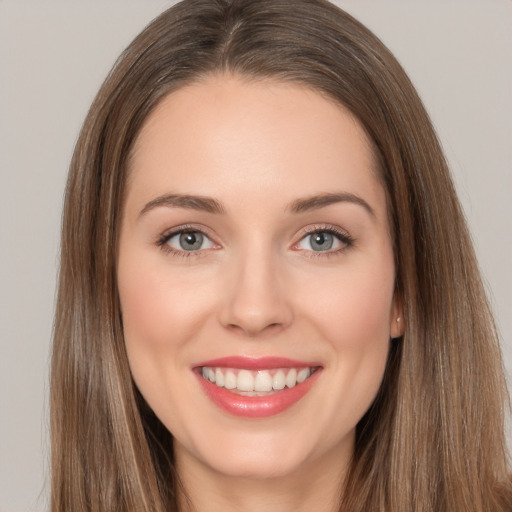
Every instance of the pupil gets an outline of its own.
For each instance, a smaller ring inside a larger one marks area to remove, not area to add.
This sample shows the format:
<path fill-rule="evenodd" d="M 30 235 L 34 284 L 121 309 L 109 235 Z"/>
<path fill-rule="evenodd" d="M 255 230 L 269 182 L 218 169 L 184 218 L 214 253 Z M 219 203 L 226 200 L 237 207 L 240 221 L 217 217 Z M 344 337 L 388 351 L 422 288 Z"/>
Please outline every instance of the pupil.
<path fill-rule="evenodd" d="M 318 245 L 322 245 L 325 243 L 326 239 L 325 235 L 323 234 L 317 234 L 315 238 L 315 243 Z"/>
<path fill-rule="evenodd" d="M 315 233 L 312 238 L 311 245 L 313 249 L 322 250 L 328 250 L 332 248 L 333 242 L 333 236 L 329 233 Z"/>
<path fill-rule="evenodd" d="M 199 233 L 188 232 L 190 233 L 185 233 L 181 234 L 180 239 L 180 244 L 183 249 L 189 251 L 198 249 L 202 246 L 203 236 Z"/>

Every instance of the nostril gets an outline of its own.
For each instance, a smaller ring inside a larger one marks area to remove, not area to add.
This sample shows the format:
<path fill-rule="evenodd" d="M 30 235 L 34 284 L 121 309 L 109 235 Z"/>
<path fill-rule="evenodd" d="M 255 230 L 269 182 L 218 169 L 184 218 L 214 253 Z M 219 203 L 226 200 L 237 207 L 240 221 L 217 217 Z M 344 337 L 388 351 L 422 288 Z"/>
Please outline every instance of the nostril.
<path fill-rule="evenodd" d="M 244 334 L 246 336 L 250 337 L 254 337 L 272 333 L 276 333 L 276 332 L 285 328 L 284 323 L 274 322 L 266 325 L 257 324 L 255 323 L 251 324 L 247 323 L 242 324 L 232 323 L 225 325 L 226 328 L 234 333 Z"/>
<path fill-rule="evenodd" d="M 219 304 L 218 317 L 219 323 L 234 333 L 239 332 L 251 337 L 268 332 L 277 332 L 291 323 L 293 317 L 292 305 L 287 296 L 279 292 L 279 286 L 264 285 L 260 280 L 256 280 L 252 274 L 251 278 L 241 279 L 236 286 L 226 291 Z"/>

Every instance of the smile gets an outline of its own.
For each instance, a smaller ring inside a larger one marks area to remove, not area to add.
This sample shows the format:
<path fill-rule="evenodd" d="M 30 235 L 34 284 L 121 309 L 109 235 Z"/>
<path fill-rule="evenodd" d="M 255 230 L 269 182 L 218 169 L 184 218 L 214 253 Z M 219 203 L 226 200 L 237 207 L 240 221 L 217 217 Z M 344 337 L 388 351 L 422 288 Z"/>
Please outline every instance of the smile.
<path fill-rule="evenodd" d="M 207 362 L 197 365 L 193 369 L 206 396 L 218 407 L 232 415 L 250 418 L 262 418 L 279 414 L 292 406 L 308 393 L 321 374 L 322 366 L 315 364 L 308 364 L 281 358 L 261 358 L 231 357 Z"/>
<path fill-rule="evenodd" d="M 251 370 L 231 368 L 211 367 L 204 366 L 202 369 L 202 377 L 219 387 L 224 388 L 238 394 L 248 396 L 263 396 L 280 391 L 286 388 L 292 388 L 309 378 L 316 368 L 286 368 L 263 370 Z"/>

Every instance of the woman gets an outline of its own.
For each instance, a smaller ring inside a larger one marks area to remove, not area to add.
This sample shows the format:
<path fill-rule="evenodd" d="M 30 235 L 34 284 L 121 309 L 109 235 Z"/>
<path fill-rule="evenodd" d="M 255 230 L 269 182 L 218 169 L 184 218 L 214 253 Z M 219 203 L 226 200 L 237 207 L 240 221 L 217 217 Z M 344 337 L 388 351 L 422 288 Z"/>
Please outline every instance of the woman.
<path fill-rule="evenodd" d="M 498 511 L 511 509 L 503 424 L 506 393 L 497 338 L 468 235 L 441 149 L 419 98 L 400 66 L 377 38 L 348 15 L 325 1 L 193 1 L 176 4 L 145 29 L 122 55 L 91 107 L 72 160 L 65 205 L 61 267 L 52 372 L 52 510 L 287 510 Z"/>

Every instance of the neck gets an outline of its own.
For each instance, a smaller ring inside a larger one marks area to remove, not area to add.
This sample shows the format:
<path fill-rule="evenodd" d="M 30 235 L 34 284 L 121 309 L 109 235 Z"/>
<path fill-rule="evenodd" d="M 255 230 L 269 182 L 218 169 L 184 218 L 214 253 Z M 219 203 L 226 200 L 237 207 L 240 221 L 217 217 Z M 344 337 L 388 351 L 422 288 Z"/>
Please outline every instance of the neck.
<path fill-rule="evenodd" d="M 179 495 L 179 512 L 262 512 L 309 512 L 313 510 L 320 512 L 339 512 L 342 484 L 350 459 L 351 454 L 334 450 L 320 460 L 313 461 L 292 474 L 276 477 L 250 478 L 227 475 L 218 472 L 214 469 L 204 465 L 195 458 L 177 459 L 177 467 L 183 490 Z"/>

